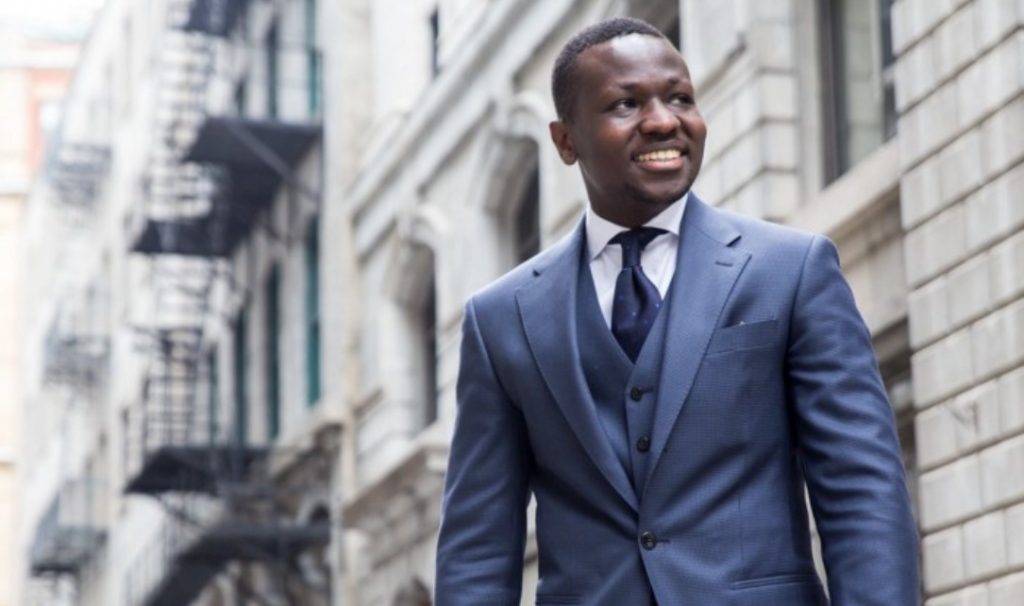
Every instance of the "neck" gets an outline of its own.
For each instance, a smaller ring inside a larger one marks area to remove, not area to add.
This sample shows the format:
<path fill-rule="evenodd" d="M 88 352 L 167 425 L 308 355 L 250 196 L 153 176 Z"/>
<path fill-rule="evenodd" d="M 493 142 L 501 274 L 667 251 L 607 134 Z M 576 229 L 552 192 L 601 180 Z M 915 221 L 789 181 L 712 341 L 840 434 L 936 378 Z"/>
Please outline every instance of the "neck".
<path fill-rule="evenodd" d="M 606 208 L 591 202 L 591 207 L 594 213 L 602 218 L 615 224 L 630 229 L 643 226 L 677 202 L 678 199 L 668 203 L 646 203 L 633 205 L 629 208 Z"/>

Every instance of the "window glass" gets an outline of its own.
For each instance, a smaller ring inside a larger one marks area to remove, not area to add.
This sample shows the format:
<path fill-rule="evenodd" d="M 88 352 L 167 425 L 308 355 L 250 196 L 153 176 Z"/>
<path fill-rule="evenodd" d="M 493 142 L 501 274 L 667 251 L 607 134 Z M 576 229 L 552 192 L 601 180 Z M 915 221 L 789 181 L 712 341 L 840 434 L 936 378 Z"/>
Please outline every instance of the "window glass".
<path fill-rule="evenodd" d="M 236 86 L 234 94 L 234 103 L 236 112 L 238 116 L 243 117 L 247 115 L 248 93 L 247 86 L 247 82 L 243 80 Z"/>
<path fill-rule="evenodd" d="M 279 40 L 278 27 L 275 23 L 268 34 L 266 46 L 267 96 L 267 113 L 270 118 L 276 118 L 279 113 L 278 93 L 279 91 Z"/>
<path fill-rule="evenodd" d="M 219 441 L 219 377 L 217 363 L 217 350 L 215 348 L 208 353 L 206 362 L 208 391 L 207 399 L 208 409 L 208 439 L 211 444 L 215 443 Z"/>
<path fill-rule="evenodd" d="M 520 203 L 515 219 L 516 241 L 516 261 L 521 262 L 526 260 L 538 253 L 540 248 L 539 199 L 539 171 L 536 166 L 531 172 L 525 193 Z"/>
<path fill-rule="evenodd" d="M 319 256 L 318 223 L 315 219 L 308 229 L 305 244 L 306 285 L 305 292 L 306 326 L 306 381 L 307 405 L 314 406 L 319 401 L 321 394 L 320 322 L 319 290 Z"/>
<path fill-rule="evenodd" d="M 432 75 L 436 76 L 440 70 L 440 30 L 439 9 L 435 9 L 430 15 L 429 22 L 431 33 L 431 65 Z"/>
<path fill-rule="evenodd" d="M 426 297 L 420 309 L 421 318 L 421 334 L 420 339 L 423 370 L 423 388 L 425 396 L 423 414 L 423 428 L 431 425 L 437 418 L 438 413 L 437 398 L 438 383 L 437 378 L 437 343 L 436 334 L 437 330 L 436 315 L 436 282 L 433 275 L 431 275 Z"/>
<path fill-rule="evenodd" d="M 829 182 L 837 178 L 895 134 L 895 102 L 893 84 L 893 55 L 891 45 L 890 18 L 892 0 L 823 0 L 820 4 L 823 21 L 823 60 L 826 125 L 826 176 Z"/>
<path fill-rule="evenodd" d="M 271 271 L 266 288 L 266 379 L 267 401 L 267 428 L 268 438 L 272 440 L 278 436 L 280 429 L 280 367 L 279 350 L 280 306 L 280 271 L 276 268 Z"/>
<path fill-rule="evenodd" d="M 320 94 L 321 82 L 321 69 L 316 27 L 317 13 L 317 0 L 306 0 L 306 7 L 305 11 L 306 21 L 305 28 L 307 61 L 307 94 L 309 114 L 311 118 L 319 115 L 321 98 Z"/>
<path fill-rule="evenodd" d="M 248 355 L 247 346 L 247 309 L 243 306 L 235 323 L 234 338 L 234 394 L 235 398 L 234 431 L 234 438 L 238 446 L 245 446 L 247 442 L 248 420 L 247 359 Z"/>

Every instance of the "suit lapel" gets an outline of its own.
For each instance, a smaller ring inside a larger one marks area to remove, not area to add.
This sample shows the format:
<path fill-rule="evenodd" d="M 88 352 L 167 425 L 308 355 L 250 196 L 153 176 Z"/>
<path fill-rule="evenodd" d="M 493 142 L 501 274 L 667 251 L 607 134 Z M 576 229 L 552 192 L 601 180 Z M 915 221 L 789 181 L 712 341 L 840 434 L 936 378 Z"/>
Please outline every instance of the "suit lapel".
<path fill-rule="evenodd" d="M 539 263 L 534 270 L 536 278 L 516 292 L 517 303 L 528 342 L 544 380 L 558 405 L 586 452 L 613 487 L 634 510 L 638 509 L 637 498 L 626 472 L 616 457 L 601 426 L 583 374 L 578 347 L 576 309 L 578 274 L 586 238 L 582 220 L 575 231 L 548 256 L 549 263 Z"/>
<path fill-rule="evenodd" d="M 683 220 L 672 294 L 669 298 L 668 323 L 659 383 L 651 447 L 652 458 L 648 466 L 644 487 L 649 487 L 672 430 L 687 399 L 696 374 L 730 292 L 749 259 L 749 254 L 729 246 L 739 239 L 739 232 L 691 193 Z"/>

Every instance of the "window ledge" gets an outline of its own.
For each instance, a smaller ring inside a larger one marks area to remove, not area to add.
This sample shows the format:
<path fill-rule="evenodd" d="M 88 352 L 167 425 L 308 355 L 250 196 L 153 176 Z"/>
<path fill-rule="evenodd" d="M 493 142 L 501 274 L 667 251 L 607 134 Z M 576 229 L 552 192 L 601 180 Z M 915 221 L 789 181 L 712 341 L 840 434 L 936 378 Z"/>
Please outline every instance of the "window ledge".
<path fill-rule="evenodd" d="M 271 460 L 271 475 L 276 477 L 304 459 L 308 454 L 327 450 L 337 449 L 343 419 L 333 406 L 328 406 L 329 402 L 321 397 L 316 406 L 307 409 L 300 422 L 295 424 L 291 429 L 273 441 L 273 456 Z"/>
<path fill-rule="evenodd" d="M 412 441 L 406 454 L 344 503 L 342 517 L 344 527 L 365 529 L 373 525 L 373 519 L 379 517 L 388 504 L 398 495 L 420 499 L 430 498 L 441 489 L 447 464 L 448 442 L 440 437 L 443 432 L 428 429 Z"/>
<path fill-rule="evenodd" d="M 810 202 L 793 214 L 786 222 L 790 226 L 826 235 L 833 239 L 840 238 L 858 225 L 860 219 L 868 217 L 881 205 L 891 200 L 894 192 L 898 189 L 900 178 L 900 162 L 896 138 L 884 144 L 818 193 Z"/>

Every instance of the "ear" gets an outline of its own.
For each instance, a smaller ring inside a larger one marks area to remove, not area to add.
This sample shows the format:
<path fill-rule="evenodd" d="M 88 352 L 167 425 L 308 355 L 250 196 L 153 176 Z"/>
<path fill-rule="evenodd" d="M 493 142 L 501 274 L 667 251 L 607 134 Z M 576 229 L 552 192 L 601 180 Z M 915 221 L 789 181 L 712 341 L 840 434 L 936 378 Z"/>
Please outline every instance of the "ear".
<path fill-rule="evenodd" d="M 567 124 L 561 121 L 553 121 L 549 123 L 549 129 L 552 140 L 563 162 L 567 165 L 571 165 L 575 163 L 577 159 L 576 153 L 571 138 L 570 132 Z"/>

